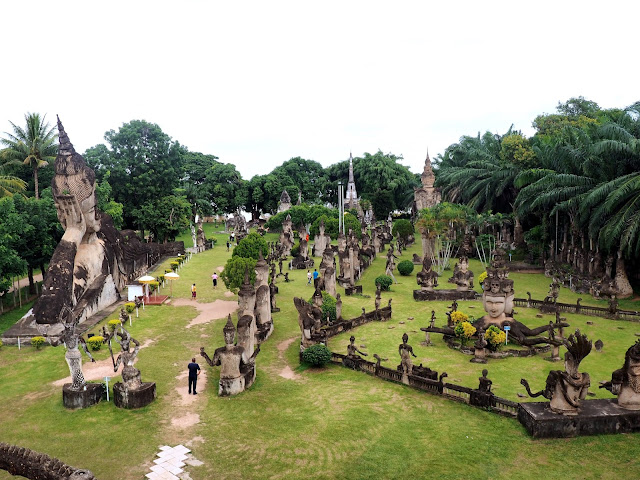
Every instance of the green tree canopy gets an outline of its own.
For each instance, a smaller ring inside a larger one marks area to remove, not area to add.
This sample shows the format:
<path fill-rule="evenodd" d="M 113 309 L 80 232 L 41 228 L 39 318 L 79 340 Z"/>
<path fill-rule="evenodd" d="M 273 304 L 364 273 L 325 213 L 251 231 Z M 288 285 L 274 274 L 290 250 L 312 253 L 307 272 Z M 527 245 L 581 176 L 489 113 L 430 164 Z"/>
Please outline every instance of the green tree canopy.
<path fill-rule="evenodd" d="M 167 195 L 156 200 L 147 202 L 135 211 L 136 223 L 151 232 L 157 241 L 162 242 L 169 241 L 173 241 L 179 234 L 190 226 L 190 222 L 191 206 L 184 197 L 172 195 Z"/>

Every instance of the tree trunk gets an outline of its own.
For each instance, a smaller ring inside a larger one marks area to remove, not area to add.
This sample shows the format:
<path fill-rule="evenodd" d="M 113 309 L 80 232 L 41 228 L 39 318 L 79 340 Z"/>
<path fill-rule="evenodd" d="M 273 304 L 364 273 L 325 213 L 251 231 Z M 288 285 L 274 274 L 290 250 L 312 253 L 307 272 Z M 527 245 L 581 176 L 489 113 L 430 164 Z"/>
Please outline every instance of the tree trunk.
<path fill-rule="evenodd" d="M 28 266 L 28 270 L 29 288 L 29 295 L 32 295 L 36 293 L 35 288 L 34 277 L 33 272 L 33 268 L 32 266 Z"/>
<path fill-rule="evenodd" d="M 618 291 L 618 298 L 625 298 L 629 297 L 633 295 L 633 290 L 628 279 L 625 268 L 625 263 L 621 251 L 618 251 L 618 258 L 616 262 L 615 286 Z"/>
<path fill-rule="evenodd" d="M 38 170 L 37 163 L 34 167 L 33 172 L 34 181 L 35 193 L 35 198 L 38 199 L 39 199 L 38 177 Z"/>
<path fill-rule="evenodd" d="M 43 285 L 46 278 L 46 272 L 44 263 L 40 263 L 40 265 L 39 266 L 42 273 L 43 280 L 42 278 Z"/>
<path fill-rule="evenodd" d="M 521 247 L 525 245 L 523 230 L 519 217 L 514 215 L 514 242 L 516 246 L 517 247 Z"/>

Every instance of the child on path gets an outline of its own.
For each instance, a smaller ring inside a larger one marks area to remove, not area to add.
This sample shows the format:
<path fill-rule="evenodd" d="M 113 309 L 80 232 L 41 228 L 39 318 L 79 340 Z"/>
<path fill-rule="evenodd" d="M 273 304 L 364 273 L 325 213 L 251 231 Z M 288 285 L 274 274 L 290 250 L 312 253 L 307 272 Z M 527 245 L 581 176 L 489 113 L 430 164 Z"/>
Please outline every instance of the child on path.
<path fill-rule="evenodd" d="M 308 270 L 307 275 L 308 281 L 307 285 L 310 285 L 312 280 L 312 275 L 310 271 L 311 270 Z"/>
<path fill-rule="evenodd" d="M 195 300 L 196 298 L 196 284 L 194 283 L 191 288 L 192 298 L 192 300 Z"/>
<path fill-rule="evenodd" d="M 212 275 L 213 288 L 215 289 L 217 287 L 217 283 L 218 277 L 217 273 L 213 272 L 215 273 Z"/>

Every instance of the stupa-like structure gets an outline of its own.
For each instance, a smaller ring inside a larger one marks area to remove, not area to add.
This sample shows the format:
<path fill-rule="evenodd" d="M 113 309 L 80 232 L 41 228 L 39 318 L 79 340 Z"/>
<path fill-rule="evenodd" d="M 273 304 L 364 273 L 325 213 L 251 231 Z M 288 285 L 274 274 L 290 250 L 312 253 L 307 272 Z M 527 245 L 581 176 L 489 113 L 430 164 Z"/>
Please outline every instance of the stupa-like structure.
<path fill-rule="evenodd" d="M 345 208 L 350 209 L 355 208 L 356 210 L 359 206 L 359 202 L 360 200 L 357 194 L 354 178 L 353 165 L 353 160 L 352 155 L 350 152 L 349 167 L 349 178 L 346 192 L 344 202 Z"/>
<path fill-rule="evenodd" d="M 427 151 L 427 155 L 423 172 L 421 176 L 421 180 L 422 186 L 414 190 L 414 202 L 416 211 L 435 206 L 441 202 L 441 193 L 434 187 L 435 177 L 431 164 L 431 160 Z"/>

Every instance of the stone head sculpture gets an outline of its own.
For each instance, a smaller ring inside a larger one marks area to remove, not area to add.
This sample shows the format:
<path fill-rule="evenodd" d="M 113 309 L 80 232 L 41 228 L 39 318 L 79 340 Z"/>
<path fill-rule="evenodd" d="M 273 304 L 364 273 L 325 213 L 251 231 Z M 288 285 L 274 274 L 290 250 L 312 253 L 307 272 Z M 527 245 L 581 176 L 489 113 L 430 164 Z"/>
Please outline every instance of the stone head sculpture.
<path fill-rule="evenodd" d="M 565 371 L 573 378 L 578 378 L 579 374 L 578 369 L 581 362 L 591 351 L 592 347 L 592 342 L 588 340 L 586 335 L 581 334 L 579 330 L 576 330 L 575 334 L 571 334 L 565 344 L 567 351 L 565 354 Z"/>
<path fill-rule="evenodd" d="M 404 333 L 402 337 L 402 341 L 404 345 L 405 344 L 408 342 L 408 338 L 409 338 L 407 333 Z"/>
<path fill-rule="evenodd" d="M 231 318 L 231 316 L 229 313 L 227 321 L 223 329 L 223 334 L 226 346 L 233 346 L 236 330 Z"/>
<path fill-rule="evenodd" d="M 76 152 L 58 117 L 59 145 L 59 151 L 54 164 L 55 175 L 52 181 L 52 190 L 60 222 L 65 230 L 73 226 L 70 222 L 76 212 L 72 211 L 77 203 L 81 213 L 86 225 L 86 233 L 90 234 L 100 230 L 100 221 L 96 209 L 95 182 L 95 173 L 87 166 L 83 157 Z"/>

